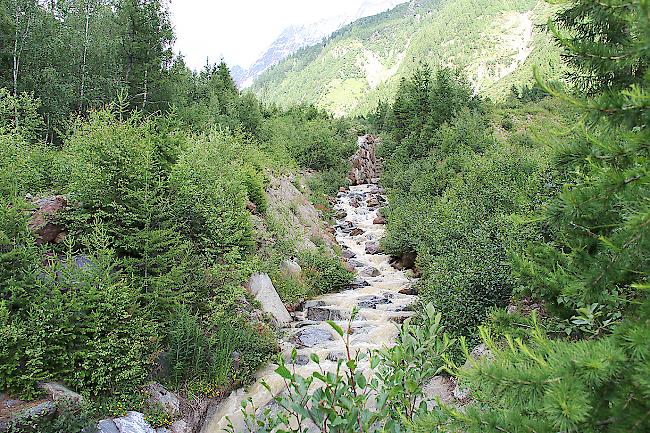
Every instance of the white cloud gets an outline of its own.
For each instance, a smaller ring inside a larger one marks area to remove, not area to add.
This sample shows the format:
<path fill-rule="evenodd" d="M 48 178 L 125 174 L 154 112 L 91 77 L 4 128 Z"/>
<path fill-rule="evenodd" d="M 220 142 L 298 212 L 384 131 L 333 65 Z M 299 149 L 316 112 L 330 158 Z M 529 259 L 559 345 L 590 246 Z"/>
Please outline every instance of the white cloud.
<path fill-rule="evenodd" d="M 260 55 L 287 26 L 294 24 L 306 24 L 356 10 L 365 0 L 323 0 L 319 1 L 307 0 L 236 0 L 232 1 L 210 0 L 171 0 L 171 14 L 177 39 L 175 47 L 176 52 L 180 52 L 185 56 L 186 62 L 191 68 L 199 69 L 205 65 L 207 57 L 212 62 L 219 61 L 222 56 L 231 66 L 237 65 L 248 66 L 257 59 Z"/>

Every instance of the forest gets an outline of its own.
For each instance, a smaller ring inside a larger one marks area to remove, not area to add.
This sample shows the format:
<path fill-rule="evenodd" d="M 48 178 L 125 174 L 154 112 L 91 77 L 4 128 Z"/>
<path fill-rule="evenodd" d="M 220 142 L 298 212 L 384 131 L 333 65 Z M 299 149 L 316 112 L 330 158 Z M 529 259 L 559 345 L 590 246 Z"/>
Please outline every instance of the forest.
<path fill-rule="evenodd" d="M 39 402 L 47 393 L 44 383 L 58 382 L 80 398 L 58 403 L 54 415 L 6 418 L 0 407 L 0 431 L 47 433 L 95 432 L 99 421 L 137 411 L 156 432 L 169 432 L 177 416 L 147 399 L 151 383 L 158 383 L 190 402 L 218 400 L 254 382 L 256 372 L 270 362 L 286 386 L 271 408 L 242 404 L 249 432 L 296 432 L 633 433 L 650 431 L 650 110 L 650 3 L 646 0 L 568 0 L 555 9 L 544 30 L 561 55 L 561 65 L 533 67 L 534 85 L 515 86 L 498 102 L 476 93 L 464 71 L 420 61 L 370 113 L 340 118 L 312 103 L 279 107 L 258 94 L 238 89 L 224 61 L 193 71 L 172 51 L 175 35 L 163 0 L 3 0 L 0 4 L 0 401 Z M 285 177 L 326 224 L 333 224 L 335 196 L 349 187 L 347 176 L 357 137 L 369 133 L 381 138 L 376 152 L 384 167 L 380 182 L 389 203 L 380 210 L 387 229 L 380 248 L 391 257 L 415 256 L 415 315 L 400 326 L 395 345 L 367 354 L 350 350 L 350 334 L 358 309 L 352 306 L 348 326 L 328 322 L 346 350 L 333 372 L 316 369 L 309 377 L 295 373 L 296 350 L 285 356 L 277 323 L 261 310 L 246 285 L 252 274 L 268 273 L 283 303 L 290 308 L 321 295 L 348 289 L 355 276 L 337 248 L 312 235 L 313 248 L 303 249 L 296 231 L 285 222 L 301 214 L 294 204 L 279 210 L 271 191 Z M 427 395 L 426 386 L 437 379 L 453 382 L 456 405 Z M 300 265 L 304 274 L 297 280 L 282 272 L 287 259 Z"/>

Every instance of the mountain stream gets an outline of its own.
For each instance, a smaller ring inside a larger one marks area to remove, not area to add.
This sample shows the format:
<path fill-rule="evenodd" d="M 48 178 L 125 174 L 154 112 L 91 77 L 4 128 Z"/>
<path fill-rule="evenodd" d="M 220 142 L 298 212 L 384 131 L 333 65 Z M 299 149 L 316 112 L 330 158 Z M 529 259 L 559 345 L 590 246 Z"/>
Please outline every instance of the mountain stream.
<path fill-rule="evenodd" d="M 343 218 L 336 221 L 336 237 L 351 265 L 355 267 L 357 275 L 349 290 L 322 296 L 305 303 L 303 311 L 294 313 L 294 321 L 284 330 L 281 345 L 289 365 L 291 349 L 297 347 L 296 373 L 306 377 L 318 368 L 309 358 L 310 353 L 318 353 L 324 370 L 335 371 L 338 358 L 345 357 L 343 342 L 325 320 L 332 320 L 346 329 L 353 306 L 359 306 L 359 313 L 352 323 L 351 346 L 355 351 L 366 351 L 391 346 L 398 332 L 398 324 L 413 314 L 408 307 L 415 300 L 415 296 L 401 294 L 400 290 L 409 287 L 412 283 L 405 273 L 390 266 L 390 257 L 375 251 L 384 233 L 384 225 L 375 224 L 380 205 L 386 201 L 381 189 L 375 184 L 362 184 L 338 194 L 335 208 Z M 234 392 L 209 415 L 203 426 L 202 433 L 223 433 L 228 425 L 227 417 L 231 420 L 236 432 L 247 432 L 241 412 L 241 403 L 250 397 L 260 412 L 284 389 L 284 380 L 274 372 L 276 365 L 270 364 L 258 373 L 256 382 L 249 387 Z M 262 380 L 266 382 L 274 392 L 272 396 L 262 384 Z M 359 368 L 369 368 L 368 364 L 362 364 Z"/>

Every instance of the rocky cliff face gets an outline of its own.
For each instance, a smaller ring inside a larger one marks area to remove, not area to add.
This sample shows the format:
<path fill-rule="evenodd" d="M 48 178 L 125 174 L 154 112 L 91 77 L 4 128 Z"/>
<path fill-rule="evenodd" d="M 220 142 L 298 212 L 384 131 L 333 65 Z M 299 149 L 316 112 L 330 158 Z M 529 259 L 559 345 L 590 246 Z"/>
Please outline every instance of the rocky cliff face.
<path fill-rule="evenodd" d="M 349 175 L 349 180 L 351 185 L 357 185 L 369 183 L 378 183 L 380 172 L 380 164 L 376 156 L 376 145 L 379 139 L 371 135 L 366 135 L 358 138 L 358 149 L 351 161 L 352 166 Z"/>

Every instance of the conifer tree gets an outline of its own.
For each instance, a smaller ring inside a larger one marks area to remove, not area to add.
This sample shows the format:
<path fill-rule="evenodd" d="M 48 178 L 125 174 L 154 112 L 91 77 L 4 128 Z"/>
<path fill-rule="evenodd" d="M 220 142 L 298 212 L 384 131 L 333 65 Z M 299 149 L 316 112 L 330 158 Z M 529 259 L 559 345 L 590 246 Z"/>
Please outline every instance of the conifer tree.
<path fill-rule="evenodd" d="M 559 13 L 553 28 L 558 42 L 566 49 L 566 57 L 576 72 L 575 78 L 580 92 L 569 94 L 540 82 L 546 91 L 582 107 L 587 117 L 584 138 L 559 146 L 557 159 L 558 167 L 571 174 L 571 181 L 548 206 L 546 221 L 553 238 L 519 261 L 519 280 L 531 287 L 533 296 L 544 298 L 547 309 L 559 313 L 568 333 L 574 334 L 574 339 L 553 338 L 544 332 L 533 315 L 531 329 L 523 339 L 499 338 L 483 327 L 481 336 L 493 354 L 461 370 L 461 378 L 472 391 L 473 403 L 463 411 L 435 412 L 417 425 L 415 431 L 432 431 L 433 426 L 446 425 L 446 430 L 467 432 L 524 432 L 549 433 L 608 432 L 625 433 L 650 431 L 650 301 L 648 297 L 650 266 L 650 135 L 647 125 L 649 75 L 646 70 L 650 40 L 650 6 L 646 0 L 597 2 L 576 0 Z"/>

